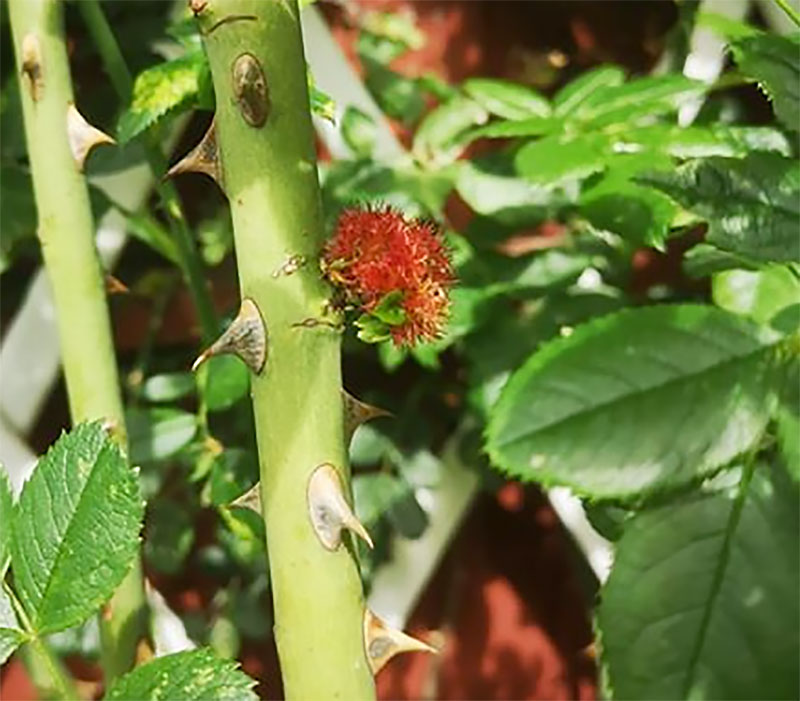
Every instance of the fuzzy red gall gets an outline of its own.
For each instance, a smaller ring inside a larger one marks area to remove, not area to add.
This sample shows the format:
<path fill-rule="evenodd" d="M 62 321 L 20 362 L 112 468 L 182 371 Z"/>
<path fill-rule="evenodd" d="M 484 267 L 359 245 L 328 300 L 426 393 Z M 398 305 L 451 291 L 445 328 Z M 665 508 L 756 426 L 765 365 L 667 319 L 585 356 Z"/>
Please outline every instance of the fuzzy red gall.
<path fill-rule="evenodd" d="M 427 220 L 407 219 L 400 211 L 388 207 L 379 209 L 346 209 L 339 218 L 334 236 L 324 245 L 322 267 L 327 278 L 342 291 L 346 302 L 358 306 L 363 312 L 370 313 L 387 295 L 401 293 L 400 302 L 405 317 L 402 323 L 391 326 L 391 334 L 395 345 L 414 346 L 416 342 L 434 340 L 441 335 L 449 313 L 449 291 L 455 280 L 449 253 L 435 224 Z"/>

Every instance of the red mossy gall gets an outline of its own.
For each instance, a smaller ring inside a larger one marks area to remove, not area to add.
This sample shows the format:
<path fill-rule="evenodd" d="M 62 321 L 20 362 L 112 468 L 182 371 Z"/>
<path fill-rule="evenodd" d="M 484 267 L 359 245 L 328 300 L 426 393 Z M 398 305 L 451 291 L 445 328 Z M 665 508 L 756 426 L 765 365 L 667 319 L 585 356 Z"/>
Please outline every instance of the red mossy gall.
<path fill-rule="evenodd" d="M 349 209 L 340 215 L 334 236 L 325 244 L 322 257 L 322 268 L 328 280 L 342 291 L 345 301 L 360 308 L 365 314 L 370 314 L 390 295 L 396 295 L 403 319 L 388 326 L 395 345 L 413 346 L 416 342 L 433 340 L 440 336 L 449 313 L 449 291 L 455 280 L 449 253 L 436 224 L 426 220 L 406 218 L 402 213 L 390 207 Z"/>

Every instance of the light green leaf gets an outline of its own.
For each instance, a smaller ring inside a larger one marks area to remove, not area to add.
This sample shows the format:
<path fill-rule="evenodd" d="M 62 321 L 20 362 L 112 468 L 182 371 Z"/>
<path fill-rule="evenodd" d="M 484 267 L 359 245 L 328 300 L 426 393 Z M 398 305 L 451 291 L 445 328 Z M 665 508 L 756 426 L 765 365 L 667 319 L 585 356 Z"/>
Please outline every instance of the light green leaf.
<path fill-rule="evenodd" d="M 193 374 L 186 372 L 172 372 L 151 376 L 143 383 L 141 391 L 142 396 L 145 400 L 153 402 L 171 402 L 186 396 L 195 391 L 196 385 Z"/>
<path fill-rule="evenodd" d="M 237 663 L 220 659 L 208 647 L 196 650 L 186 651 L 157 658 L 137 668 L 113 682 L 104 699 L 108 701 L 190 701 L 258 701 L 258 696 L 252 691 L 255 681 L 239 670 Z"/>
<path fill-rule="evenodd" d="M 33 630 L 40 634 L 55 632 L 79 623 L 86 618 L 110 597 L 129 569 L 138 547 L 143 508 L 137 477 L 116 445 L 98 422 L 78 425 L 71 433 L 62 436 L 39 462 L 30 480 L 25 484 L 15 512 L 11 548 L 15 589 L 30 619 Z"/>
<path fill-rule="evenodd" d="M 11 603 L 4 588 L 0 588 L 0 664 L 5 663 L 12 653 L 27 639 L 28 635 L 20 629 L 18 622 Z"/>
<path fill-rule="evenodd" d="M 206 363 L 208 367 L 208 377 L 205 389 L 205 398 L 207 410 L 212 412 L 226 410 L 248 395 L 250 384 L 250 378 L 248 369 L 240 359 L 232 355 L 221 355 L 210 358 Z"/>
<path fill-rule="evenodd" d="M 515 121 L 508 121 L 494 122 L 470 131 L 468 137 L 470 141 L 480 138 L 506 138 L 540 136 L 556 131 L 561 126 L 561 120 L 550 117 L 532 117 Z"/>
<path fill-rule="evenodd" d="M 649 118 L 674 111 L 683 100 L 702 95 L 710 89 L 707 84 L 687 78 L 679 73 L 646 77 L 630 81 L 622 85 L 603 87 L 596 89 L 569 115 L 568 122 L 576 127 L 584 130 L 595 129 L 613 124 L 631 124 L 643 117 Z"/>
<path fill-rule="evenodd" d="M 131 104 L 120 117 L 117 130 L 117 138 L 121 144 L 125 144 L 169 114 L 196 106 L 200 97 L 203 83 L 208 81 L 208 65 L 204 52 L 197 50 L 173 60 L 158 64 L 141 72 L 135 80 Z"/>
<path fill-rule="evenodd" d="M 796 699 L 800 693 L 800 642 L 796 623 L 800 614 L 797 533 L 800 526 L 797 490 L 779 470 L 758 463 L 751 480 L 745 478 L 734 490 L 690 499 L 642 513 L 627 523 L 616 549 L 615 564 L 603 591 L 597 616 L 603 660 L 614 699 Z"/>
<path fill-rule="evenodd" d="M 319 89 L 316 85 L 312 72 L 309 67 L 307 71 L 307 77 L 311 110 L 316 115 L 333 123 L 335 122 L 336 105 L 334 100 L 326 93 Z"/>
<path fill-rule="evenodd" d="M 595 92 L 601 89 L 621 86 L 625 79 L 625 73 L 621 68 L 611 65 L 601 66 L 582 74 L 559 90 L 553 98 L 554 116 L 559 117 L 568 116 L 585 102 L 591 99 Z"/>
<path fill-rule="evenodd" d="M 520 120 L 532 117 L 548 117 L 552 111 L 548 100 L 529 87 L 508 81 L 496 79 L 473 78 L 465 81 L 462 86 L 465 93 L 491 114 L 509 120 Z"/>
<path fill-rule="evenodd" d="M 761 34 L 760 30 L 748 24 L 714 12 L 698 11 L 695 16 L 695 26 L 707 28 L 725 39 L 734 40 Z"/>
<path fill-rule="evenodd" d="M 793 271 L 789 266 L 770 265 L 758 271 L 742 270 L 731 270 L 716 274 L 712 281 L 712 296 L 717 305 L 729 311 L 749 317 L 762 324 L 768 324 L 780 312 L 790 306 L 794 306 L 795 323 L 800 320 L 800 273 Z M 792 329 L 780 329 L 786 332 L 797 330 L 798 324 Z"/>
<path fill-rule="evenodd" d="M 800 129 L 800 35 L 785 37 L 773 34 L 759 34 L 741 38 L 731 43 L 731 49 L 736 62 L 743 73 L 758 80 L 760 86 L 772 101 L 776 116 L 785 126 L 794 131 Z"/>
<path fill-rule="evenodd" d="M 12 494 L 8 475 L 4 466 L 0 463 L 0 524 L 4 524 L 0 531 L 0 581 L 2 581 L 10 551 L 11 530 L 8 526 L 12 520 L 14 507 Z"/>
<path fill-rule="evenodd" d="M 774 394 L 770 383 L 781 335 L 716 308 L 686 305 L 644 308 L 623 311 L 577 327 L 571 335 L 545 344 L 508 381 L 492 414 L 487 431 L 487 447 L 496 467 L 521 479 L 571 486 L 579 493 L 600 498 L 638 499 L 656 492 L 677 489 L 717 470 L 756 444 L 763 433 Z"/>
<path fill-rule="evenodd" d="M 671 173 L 661 172 L 638 176 L 637 181 L 661 190 L 692 212 L 709 220 L 709 230 L 706 241 L 724 250 L 762 261 L 788 262 L 800 260 L 800 239 L 797 234 L 800 229 L 800 164 L 795 159 L 785 158 L 775 154 L 758 152 L 741 159 L 709 158 L 688 162 Z"/>
<path fill-rule="evenodd" d="M 385 324 L 392 326 L 399 325 L 405 322 L 406 318 L 405 310 L 402 304 L 403 296 L 403 291 L 397 290 L 386 294 L 370 312 L 370 314 Z"/>
<path fill-rule="evenodd" d="M 779 402 L 776 408 L 775 417 L 778 443 L 782 460 L 788 472 L 796 482 L 800 482 L 800 358 L 796 355 L 787 362 L 784 385 L 780 393 Z M 794 323 L 798 322 L 798 312 L 796 304 L 794 308 Z"/>
<path fill-rule="evenodd" d="M 488 118 L 486 111 L 476 101 L 458 95 L 433 110 L 422 121 L 415 134 L 412 149 L 414 156 L 424 162 L 441 166 L 451 163 L 459 156 L 465 145 L 466 141 L 463 137 L 471 127 L 485 123 Z"/>
<path fill-rule="evenodd" d="M 151 462 L 172 456 L 193 439 L 197 429 L 197 419 L 193 414 L 172 408 L 154 408 L 150 409 L 129 409 L 126 413 L 130 458 L 133 463 Z"/>
<path fill-rule="evenodd" d="M 374 149 L 376 137 L 376 126 L 372 118 L 353 106 L 348 106 L 343 116 L 341 126 L 343 139 L 356 157 L 369 157 Z"/>
<path fill-rule="evenodd" d="M 517 152 L 515 159 L 516 170 L 531 182 L 542 185 L 557 185 L 573 180 L 585 178 L 604 169 L 610 156 L 612 137 L 602 133 L 593 132 L 579 135 L 553 135 L 528 143 Z"/>

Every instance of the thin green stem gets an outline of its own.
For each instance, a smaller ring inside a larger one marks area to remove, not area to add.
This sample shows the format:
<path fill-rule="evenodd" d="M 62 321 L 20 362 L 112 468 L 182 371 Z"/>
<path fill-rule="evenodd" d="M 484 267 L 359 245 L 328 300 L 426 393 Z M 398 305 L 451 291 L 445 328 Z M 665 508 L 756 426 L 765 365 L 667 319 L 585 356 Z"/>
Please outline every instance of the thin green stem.
<path fill-rule="evenodd" d="M 787 0 L 775 0 L 776 3 L 792 21 L 796 26 L 800 27 L 800 15 L 791 5 Z"/>
<path fill-rule="evenodd" d="M 11 587 L 4 580 L 3 589 L 15 612 L 24 632 L 28 635 L 27 646 L 33 658 L 34 673 L 37 678 L 37 686 L 44 687 L 44 680 L 38 678 L 43 674 L 47 677 L 50 687 L 57 693 L 59 698 L 71 700 L 80 698 L 72 679 L 44 640 L 37 636 L 26 613 L 24 608 Z"/>
<path fill-rule="evenodd" d="M 74 99 L 63 27 L 63 3 L 58 0 L 10 0 L 8 6 L 19 79 L 26 138 L 38 218 L 38 235 L 55 305 L 62 361 L 73 423 L 97 419 L 111 422 L 116 428 L 115 435 L 122 446 L 126 444 L 125 421 L 103 275 L 95 245 L 95 229 L 86 181 L 72 152 L 67 129 L 69 111 Z M 105 623 L 101 618 L 101 628 L 106 627 L 104 658 L 113 662 L 106 670 L 109 677 L 129 669 L 134 662 L 136 646 L 146 632 L 143 626 L 128 625 L 131 620 L 138 621 L 145 604 L 142 579 L 136 566 L 109 603 Z"/>
<path fill-rule="evenodd" d="M 144 137 L 145 154 L 152 173 L 156 180 L 156 188 L 178 250 L 180 267 L 183 273 L 199 318 L 204 343 L 208 343 L 216 337 L 218 328 L 216 316 L 208 287 L 206 283 L 201 259 L 187 223 L 183 215 L 177 190 L 172 182 L 159 180 L 166 170 L 166 161 L 159 145 L 153 141 L 151 135 Z M 133 79 L 118 43 L 98 0 L 82 0 L 78 5 L 82 12 L 85 23 L 99 53 L 105 69 L 122 104 L 129 105 L 133 86 Z"/>

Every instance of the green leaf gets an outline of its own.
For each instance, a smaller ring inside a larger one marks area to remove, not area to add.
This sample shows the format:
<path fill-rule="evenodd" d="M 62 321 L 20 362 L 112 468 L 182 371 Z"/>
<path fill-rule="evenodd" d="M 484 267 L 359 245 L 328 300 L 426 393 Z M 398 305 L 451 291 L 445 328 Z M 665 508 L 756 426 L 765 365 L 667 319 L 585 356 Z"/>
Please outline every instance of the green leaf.
<path fill-rule="evenodd" d="M 604 169 L 609 159 L 612 137 L 606 134 L 594 133 L 571 135 L 551 135 L 525 145 L 516 153 L 515 166 L 518 172 L 531 182 L 542 185 L 557 185 L 573 180 L 585 178 Z"/>
<path fill-rule="evenodd" d="M 787 266 L 771 265 L 758 271 L 742 270 L 732 270 L 719 273 L 714 276 L 712 283 L 712 295 L 715 303 L 723 309 L 749 317 L 762 324 L 768 324 L 782 311 L 793 305 L 795 321 L 794 329 L 780 329 L 786 332 L 798 330 L 797 322 L 800 311 L 800 274 Z"/>
<path fill-rule="evenodd" d="M 0 664 L 4 664 L 10 656 L 21 644 L 27 640 L 28 636 L 25 632 L 20 629 L 18 622 L 11 603 L 4 588 L 0 588 Z"/>
<path fill-rule="evenodd" d="M 384 66 L 372 59 L 364 57 L 363 61 L 366 71 L 366 85 L 382 109 L 388 116 L 401 120 L 405 123 L 413 123 L 419 118 L 425 107 L 424 98 L 415 80 L 406 77 Z"/>
<path fill-rule="evenodd" d="M 412 149 L 414 156 L 421 161 L 441 166 L 451 163 L 459 156 L 466 143 L 464 136 L 471 127 L 485 123 L 488 118 L 486 111 L 476 101 L 457 95 L 431 111 L 420 124 L 415 134 Z"/>
<path fill-rule="evenodd" d="M 520 120 L 532 117 L 548 117 L 551 112 L 550 104 L 546 99 L 534 90 L 525 86 L 505 80 L 493 79 L 473 78 L 465 81 L 462 86 L 465 93 L 491 114 L 509 120 Z"/>
<path fill-rule="evenodd" d="M 373 527 L 387 512 L 390 507 L 402 498 L 408 487 L 402 480 L 393 475 L 382 472 L 356 475 L 353 480 L 353 489 L 355 510 L 360 521 L 368 528 Z"/>
<path fill-rule="evenodd" d="M 14 503 L 9 480 L 8 475 L 4 466 L 0 463 L 0 524 L 4 524 L 3 528 L 0 528 L 0 582 L 2 581 L 5 571 L 7 562 L 10 552 L 11 530 L 6 524 L 10 524 L 13 516 Z"/>
<path fill-rule="evenodd" d="M 22 168 L 3 164 L 0 168 L 0 179 L 3 184 L 3 205 L 0 209 L 0 228 L 3 232 L 0 241 L 0 255 L 4 259 L 10 259 L 16 246 L 21 240 L 35 236 L 37 223 L 36 209 L 30 174 Z"/>
<path fill-rule="evenodd" d="M 196 650 L 186 651 L 160 657 L 140 666 L 113 682 L 105 697 L 106 701 L 128 701 L 132 699 L 139 701 L 206 701 L 210 699 L 217 701 L 258 701 L 258 697 L 252 690 L 256 682 L 239 670 L 237 663 L 220 659 L 208 647 Z"/>
<path fill-rule="evenodd" d="M 358 330 L 357 335 L 360 340 L 366 343 L 379 343 L 391 339 L 391 327 L 387 324 L 379 319 L 369 314 L 361 314 L 355 323 Z"/>
<path fill-rule="evenodd" d="M 166 574 L 177 574 L 181 569 L 194 541 L 194 525 L 185 505 L 162 496 L 148 508 L 145 528 L 144 553 L 147 564 L 159 572 Z"/>
<path fill-rule="evenodd" d="M 32 477 L 24 486 L 14 515 L 11 549 L 15 589 L 37 634 L 55 632 L 79 623 L 86 618 L 110 597 L 129 569 L 138 548 L 143 506 L 137 478 L 118 447 L 108 436 L 99 422 L 78 425 L 71 433 L 62 436 L 39 462 Z"/>
<path fill-rule="evenodd" d="M 800 162 L 771 153 L 753 153 L 743 159 L 709 158 L 689 162 L 670 173 L 661 172 L 638 176 L 637 181 L 663 191 L 690 211 L 709 220 L 709 230 L 706 240 L 723 250 L 761 261 L 787 262 L 800 260 L 800 240 L 797 235 L 800 225 Z"/>
<path fill-rule="evenodd" d="M 683 262 L 683 269 L 686 274 L 693 277 L 704 277 L 717 272 L 734 269 L 743 269 L 758 270 L 758 265 L 747 259 L 727 251 L 723 251 L 712 245 L 701 243 L 694 246 L 686 252 Z"/>
<path fill-rule="evenodd" d="M 677 489 L 717 470 L 756 444 L 763 433 L 772 396 L 770 380 L 781 335 L 716 308 L 686 305 L 644 308 L 623 311 L 577 327 L 571 335 L 545 344 L 511 377 L 491 415 L 487 431 L 487 448 L 497 468 L 522 479 L 571 486 L 579 493 L 600 498 L 640 498 L 656 492 Z"/>
<path fill-rule="evenodd" d="M 800 361 L 799 357 L 794 357 L 787 365 L 785 382 L 776 411 L 775 418 L 777 426 L 777 435 L 780 452 L 784 464 L 788 472 L 796 482 L 800 482 Z"/>
<path fill-rule="evenodd" d="M 233 448 L 226 450 L 215 458 L 209 481 L 209 495 L 211 503 L 216 506 L 229 504 L 255 484 L 259 477 L 257 460 L 252 452 L 240 449 Z"/>
<path fill-rule="evenodd" d="M 369 157 L 372 153 L 375 145 L 376 135 L 376 126 L 372 118 L 353 106 L 348 106 L 343 116 L 341 126 L 343 139 L 355 156 L 362 157 Z"/>
<path fill-rule="evenodd" d="M 614 124 L 623 124 L 628 125 L 643 117 L 649 118 L 674 111 L 682 101 L 705 94 L 710 89 L 707 84 L 687 78 L 680 74 L 667 74 L 636 79 L 621 85 L 613 85 L 596 89 L 569 115 L 568 122 L 578 128 L 585 130 L 599 128 Z"/>
<path fill-rule="evenodd" d="M 485 126 L 472 130 L 468 134 L 469 142 L 478 138 L 506 138 L 540 136 L 556 131 L 561 126 L 561 120 L 550 117 L 532 117 L 515 121 L 494 122 Z"/>
<path fill-rule="evenodd" d="M 133 214 L 127 217 L 126 228 L 130 234 L 150 247 L 172 263 L 179 265 L 180 257 L 174 240 L 164 226 L 147 214 Z"/>
<path fill-rule="evenodd" d="M 150 376 L 143 384 L 141 390 L 142 399 L 152 402 L 171 402 L 186 396 L 194 392 L 196 388 L 195 378 L 192 373 L 184 372 L 173 372 Z"/>
<path fill-rule="evenodd" d="M 617 546 L 614 567 L 603 591 L 597 616 L 603 659 L 614 698 L 623 699 L 796 699 L 800 693 L 800 642 L 796 623 L 800 614 L 797 535 L 799 523 L 797 490 L 780 471 L 759 463 L 751 480 L 746 478 L 730 492 L 697 497 L 643 513 L 628 523 Z"/>
<path fill-rule="evenodd" d="M 213 412 L 226 410 L 248 395 L 250 384 L 249 370 L 240 359 L 232 355 L 221 355 L 212 357 L 205 363 L 208 367 L 208 377 L 205 389 L 205 399 L 207 411 Z"/>
<path fill-rule="evenodd" d="M 582 74 L 559 90 L 553 98 L 553 112 L 556 117 L 567 117 L 585 102 L 591 99 L 595 92 L 601 89 L 621 86 L 625 79 L 625 73 L 621 68 L 611 65 L 598 67 Z"/>
<path fill-rule="evenodd" d="M 370 315 L 382 322 L 390 326 L 394 326 L 399 325 L 405 322 L 406 318 L 405 310 L 402 305 L 403 297 L 403 291 L 397 290 L 386 294 L 370 312 Z"/>
<path fill-rule="evenodd" d="M 738 66 L 743 73 L 756 79 L 761 87 L 772 101 L 776 117 L 788 128 L 796 132 L 800 126 L 800 35 L 785 37 L 773 34 L 759 34 L 741 38 L 731 43 L 731 50 Z"/>
<path fill-rule="evenodd" d="M 709 29 L 724 39 L 733 40 L 761 34 L 760 30 L 748 24 L 714 12 L 698 11 L 695 17 L 695 26 Z"/>
<path fill-rule="evenodd" d="M 204 82 L 208 81 L 209 68 L 204 52 L 198 49 L 176 59 L 158 64 L 141 72 L 135 80 L 131 104 L 120 117 L 117 129 L 117 137 L 121 144 L 125 144 L 161 120 L 168 114 L 194 107 L 199 103 Z"/>
<path fill-rule="evenodd" d="M 362 21 L 363 30 L 373 35 L 387 39 L 402 44 L 406 49 L 419 50 L 425 45 L 425 34 L 414 24 L 413 15 L 397 12 L 380 12 L 372 11 L 365 14 Z"/>
<path fill-rule="evenodd" d="M 332 123 L 335 123 L 336 103 L 329 95 L 318 88 L 310 68 L 307 71 L 307 77 L 309 93 L 310 105 L 312 112 L 322 118 L 327 120 Z"/>
<path fill-rule="evenodd" d="M 130 458 L 133 463 L 140 463 L 160 460 L 172 456 L 191 442 L 197 430 L 197 420 L 193 414 L 172 408 L 153 408 L 151 409 L 129 409 L 126 413 Z"/>

